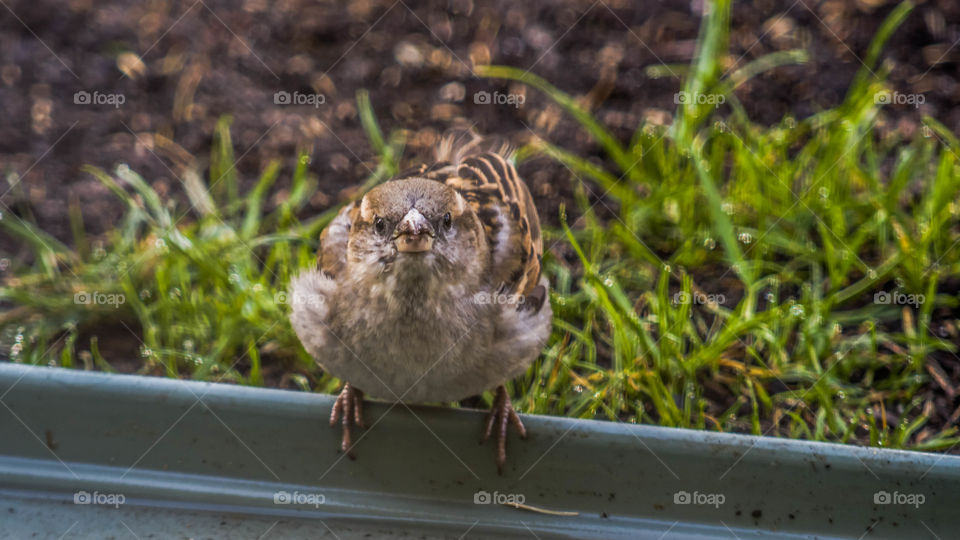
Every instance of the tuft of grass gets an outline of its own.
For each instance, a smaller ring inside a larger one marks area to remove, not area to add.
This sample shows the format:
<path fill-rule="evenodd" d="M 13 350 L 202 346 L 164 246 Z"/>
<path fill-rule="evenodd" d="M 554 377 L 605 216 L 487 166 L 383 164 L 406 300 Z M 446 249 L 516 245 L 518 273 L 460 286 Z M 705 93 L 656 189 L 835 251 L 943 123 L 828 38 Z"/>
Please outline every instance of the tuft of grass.
<path fill-rule="evenodd" d="M 32 269 L 20 269 L 0 287 L 0 299 L 17 307 L 0 315 L 0 338 L 6 346 L 2 353 L 17 362 L 112 370 L 100 353 L 97 336 L 107 329 L 137 341 L 141 362 L 137 372 L 262 385 L 268 365 L 276 379 L 285 378 L 301 388 L 331 390 L 338 384 L 328 376 L 318 376 L 312 360 L 301 347 L 287 320 L 286 289 L 291 274 L 315 261 L 318 233 L 340 210 L 335 207 L 303 223 L 296 218 L 316 190 L 316 180 L 309 171 L 310 156 L 301 152 L 280 202 L 271 206 L 266 197 L 281 173 L 281 163 L 271 163 L 251 189 L 241 198 L 228 117 L 217 123 L 206 180 L 194 169 L 182 171 L 182 187 L 192 209 L 177 208 L 173 200 L 163 200 L 143 178 L 123 164 L 111 173 L 89 166 L 85 169 L 127 205 L 124 221 L 103 241 L 94 243 L 92 250 L 72 250 L 18 216 L 5 216 L 0 226 L 31 245 L 35 259 Z M 365 92 L 357 96 L 365 126 L 382 159 L 357 195 L 396 172 L 398 155 L 403 151 L 397 136 L 385 141 L 372 115 Z M 80 226 L 76 246 L 86 245 Z M 78 208 L 76 221 L 83 222 Z"/>
<path fill-rule="evenodd" d="M 950 316 L 959 303 L 947 284 L 960 275 L 960 250 L 955 250 L 960 176 L 957 138 L 931 118 L 912 141 L 880 136 L 875 128 L 886 71 L 879 61 L 883 45 L 912 9 L 908 2 L 895 9 L 877 34 L 842 104 L 800 121 L 789 116 L 773 127 L 753 124 L 735 94 L 736 87 L 768 69 L 806 60 L 803 50 L 774 53 L 726 74 L 720 66 L 727 49 L 731 0 L 717 0 L 703 22 L 696 59 L 683 73 L 688 100 L 678 106 L 671 126 L 639 125 L 630 140 L 620 141 L 572 97 L 534 74 L 506 66 L 478 66 L 480 75 L 527 84 L 558 104 L 597 142 L 603 162 L 566 151 L 560 142 L 538 140 L 518 155 L 546 154 L 569 168 L 575 181 L 574 222 L 563 213 L 560 230 L 546 230 L 546 269 L 553 285 L 554 333 L 545 351 L 528 373 L 511 384 L 517 406 L 528 412 L 925 450 L 947 450 L 960 442 L 956 427 L 936 419 L 934 381 L 939 359 L 955 354 L 958 326 Z M 218 124 L 206 180 L 194 169 L 182 172 L 190 211 L 160 198 L 143 179 L 122 165 L 112 172 L 87 169 L 128 205 L 125 219 L 104 242 L 85 238 L 80 208 L 70 207 L 76 249 L 61 244 L 25 217 L 3 216 L 0 227 L 33 248 L 34 259 L 0 287 L 0 301 L 14 307 L 0 315 L 0 353 L 18 362 L 109 370 L 96 334 L 123 326 L 142 341 L 140 372 L 259 385 L 287 381 L 307 390 L 332 391 L 338 382 L 314 368 L 287 324 L 284 292 L 290 274 L 314 261 L 317 234 L 336 213 L 336 207 L 304 223 L 296 218 L 316 187 L 302 154 L 280 204 L 267 204 L 267 193 L 281 175 L 280 163 L 271 164 L 250 191 L 240 194 L 227 118 Z M 359 193 L 395 173 L 403 150 L 399 135 L 383 136 L 365 92 L 357 95 L 361 122 L 380 161 Z M 81 303 L 95 293 L 125 301 Z M 599 204 L 615 217 L 603 221 L 595 210 Z"/>
<path fill-rule="evenodd" d="M 619 141 L 570 96 L 535 75 L 509 66 L 478 66 L 479 75 L 523 83 L 545 94 L 591 135 L 606 158 L 602 165 L 570 152 L 557 143 L 537 139 L 519 155 L 545 154 L 566 166 L 576 182 L 579 220 L 547 235 L 547 244 L 570 244 L 579 264 L 547 258 L 557 320 L 555 337 L 534 368 L 514 387 L 526 411 L 685 427 L 930 450 L 951 448 L 960 442 L 955 425 L 929 422 L 935 411 L 932 372 L 938 358 L 952 357 L 957 348 L 932 328 L 957 328 L 949 313 L 958 303 L 943 282 L 960 270 L 956 239 L 960 179 L 956 137 L 930 117 L 920 135 L 909 141 L 880 137 L 875 127 L 887 70 L 878 64 L 883 45 L 911 11 L 911 3 L 898 5 L 879 29 L 842 105 L 800 121 L 789 116 L 773 127 L 753 125 L 733 92 L 739 85 L 767 69 L 806 59 L 801 50 L 772 54 L 725 75 L 719 63 L 726 53 L 730 1 L 715 1 L 702 26 L 698 51 L 683 88 L 688 99 L 678 105 L 671 127 L 640 125 L 630 141 Z M 597 205 L 616 215 L 604 224 L 596 215 Z M 717 102 L 729 104 L 730 115 L 713 105 Z"/>

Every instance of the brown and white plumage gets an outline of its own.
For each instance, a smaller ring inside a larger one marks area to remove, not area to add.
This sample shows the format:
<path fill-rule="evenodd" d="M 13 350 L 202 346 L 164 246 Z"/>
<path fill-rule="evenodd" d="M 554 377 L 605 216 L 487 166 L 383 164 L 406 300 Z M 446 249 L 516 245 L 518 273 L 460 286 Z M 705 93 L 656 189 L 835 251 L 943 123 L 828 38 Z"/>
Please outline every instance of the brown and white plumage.
<path fill-rule="evenodd" d="M 479 138 L 448 137 L 438 150 L 438 162 L 410 169 L 367 193 L 362 199 L 344 208 L 322 233 L 318 269 L 302 273 L 291 282 L 292 325 L 306 348 L 328 372 L 349 383 L 333 415 L 344 414 L 344 449 L 348 448 L 350 415 L 359 419 L 359 390 L 390 400 L 410 402 L 446 402 L 476 395 L 521 374 L 538 355 L 551 331 L 551 309 L 546 299 L 547 281 L 541 274 L 542 244 L 538 217 L 529 192 L 501 147 L 493 150 Z M 504 391 L 498 387 L 495 410 L 487 430 L 488 436 L 496 422 L 501 455 L 508 421 L 523 429 Z"/>
<path fill-rule="evenodd" d="M 437 162 L 431 165 L 421 165 L 404 173 L 400 177 L 425 177 L 441 182 L 457 190 L 471 207 L 483 225 L 492 257 L 491 266 L 492 279 L 502 284 L 501 293 L 529 295 L 539 283 L 542 261 L 542 242 L 537 212 L 528 189 L 509 160 L 509 150 L 503 147 L 498 151 L 480 151 L 474 154 L 469 153 L 471 143 L 457 149 L 450 141 L 455 137 L 447 137 L 438 152 Z"/>

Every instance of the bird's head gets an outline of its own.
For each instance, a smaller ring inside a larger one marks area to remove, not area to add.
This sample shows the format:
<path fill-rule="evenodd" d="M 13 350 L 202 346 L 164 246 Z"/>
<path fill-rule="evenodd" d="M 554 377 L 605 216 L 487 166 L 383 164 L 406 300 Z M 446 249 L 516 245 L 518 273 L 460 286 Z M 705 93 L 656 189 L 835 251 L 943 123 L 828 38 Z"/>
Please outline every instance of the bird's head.
<path fill-rule="evenodd" d="M 348 258 L 352 263 L 377 267 L 377 271 L 395 266 L 402 268 L 436 273 L 442 271 L 472 272 L 480 270 L 484 264 L 485 240 L 482 225 L 470 206 L 457 191 L 438 181 L 419 178 L 411 178 L 387 182 L 371 190 L 361 201 L 360 210 L 352 224 L 348 249 Z"/>

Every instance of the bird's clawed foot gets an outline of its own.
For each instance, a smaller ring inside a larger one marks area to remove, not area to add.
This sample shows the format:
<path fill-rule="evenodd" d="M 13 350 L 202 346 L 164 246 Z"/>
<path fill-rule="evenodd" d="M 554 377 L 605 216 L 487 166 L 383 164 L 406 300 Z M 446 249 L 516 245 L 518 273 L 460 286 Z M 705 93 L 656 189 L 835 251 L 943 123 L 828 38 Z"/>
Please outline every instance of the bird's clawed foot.
<path fill-rule="evenodd" d="M 486 422 L 486 428 L 481 442 L 488 440 L 493 433 L 497 441 L 497 448 L 496 461 L 498 472 L 502 474 L 502 469 L 506 459 L 506 444 L 508 424 L 513 424 L 522 438 L 526 438 L 526 429 L 515 410 L 504 386 L 500 385 L 496 390 L 493 406 L 488 414 Z"/>
<path fill-rule="evenodd" d="M 330 422 L 332 428 L 342 417 L 342 438 L 341 449 L 353 460 L 351 430 L 353 424 L 365 429 L 362 413 L 363 392 L 347 382 L 343 387 L 331 411 Z"/>

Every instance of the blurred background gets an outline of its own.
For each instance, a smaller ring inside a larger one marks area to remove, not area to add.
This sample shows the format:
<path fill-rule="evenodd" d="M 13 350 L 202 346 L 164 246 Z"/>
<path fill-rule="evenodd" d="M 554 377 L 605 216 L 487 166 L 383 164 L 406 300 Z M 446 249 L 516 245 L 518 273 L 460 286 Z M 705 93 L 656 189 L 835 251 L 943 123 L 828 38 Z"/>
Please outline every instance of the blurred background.
<path fill-rule="evenodd" d="M 475 64 L 503 64 L 529 70 L 576 97 L 619 137 L 627 139 L 640 122 L 669 123 L 685 69 L 692 57 L 704 4 L 703 0 L 518 2 L 472 0 L 355 2 L 186 0 L 182 1 L 4 0 L 0 15 L 0 172 L 5 179 L 1 202 L 15 213 L 31 212 L 45 231 L 69 241 L 68 202 L 73 197 L 83 206 L 85 223 L 92 234 L 103 233 L 120 219 L 122 204 L 80 166 L 89 163 L 107 170 L 123 162 L 145 177 L 162 196 L 179 197 L 178 177 L 187 166 L 203 166 L 218 118 L 231 115 L 241 182 L 249 187 L 271 159 L 280 159 L 289 173 L 301 148 L 309 151 L 320 185 L 305 212 L 331 207 L 373 169 L 374 155 L 362 131 L 355 102 L 356 90 L 367 89 L 383 129 L 408 129 L 407 158 L 425 155 L 454 117 L 466 117 L 483 132 L 504 135 L 521 144 L 537 134 L 582 155 L 600 155 L 597 145 L 550 101 L 520 85 L 493 82 L 473 76 Z M 727 70 L 775 51 L 802 48 L 809 52 L 809 62 L 766 72 L 736 90 L 752 120 L 769 125 L 791 115 L 800 118 L 840 104 L 875 32 L 895 3 L 882 0 L 760 0 L 735 2 Z M 923 1 L 886 46 L 883 61 L 891 63 L 890 86 L 904 93 L 923 93 L 923 105 L 895 104 L 885 109 L 879 127 L 912 135 L 926 113 L 959 132 L 960 5 L 949 0 Z M 530 184 L 545 220 L 556 220 L 558 204 L 570 195 L 569 171 L 545 158 L 524 162 L 521 172 Z M 474 93 L 499 90 L 526 96 L 521 107 L 478 105 Z M 323 95 L 323 104 L 275 104 L 276 92 Z M 93 103 L 93 93 L 122 96 L 123 103 Z M 289 175 L 282 173 L 271 195 L 283 198 Z M 19 254 L 12 240 L 0 237 L 7 258 Z M 90 92 L 92 103 L 76 103 L 76 92 Z"/>

